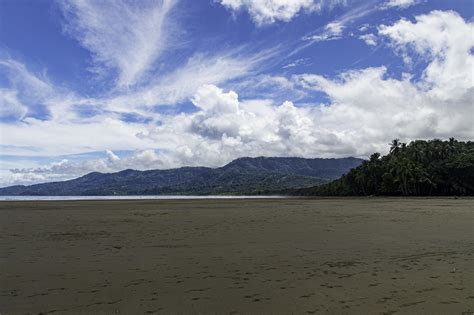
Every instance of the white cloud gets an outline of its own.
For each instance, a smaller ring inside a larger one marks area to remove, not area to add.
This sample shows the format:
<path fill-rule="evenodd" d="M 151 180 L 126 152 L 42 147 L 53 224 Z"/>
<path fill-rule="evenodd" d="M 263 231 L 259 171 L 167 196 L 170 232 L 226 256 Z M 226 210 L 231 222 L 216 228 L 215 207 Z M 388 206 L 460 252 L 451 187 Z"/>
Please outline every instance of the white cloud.
<path fill-rule="evenodd" d="M 252 18 L 257 25 L 261 25 L 273 23 L 277 21 L 282 21 L 287 22 L 291 20 L 301 11 L 313 12 L 321 9 L 321 3 L 317 3 L 313 0 L 220 0 L 219 2 L 228 9 L 235 11 L 245 8 L 249 13 Z"/>
<path fill-rule="evenodd" d="M 404 74 L 401 79 L 390 78 L 385 67 L 371 68 L 343 73 L 339 79 L 333 80 L 311 74 L 295 77 L 304 87 L 324 92 L 330 97 L 331 105 L 321 109 L 321 124 L 326 128 L 344 134 L 344 141 L 350 139 L 359 143 L 366 142 L 381 146 L 391 138 L 413 139 L 438 137 L 443 138 L 454 137 L 465 140 L 474 138 L 474 128 L 472 124 L 474 104 L 474 83 L 472 79 L 474 60 L 471 50 L 474 46 L 474 40 L 471 35 L 474 31 L 474 24 L 465 22 L 457 13 L 434 11 L 429 14 L 416 17 L 416 22 L 401 20 L 390 26 L 380 26 L 379 34 L 386 37 L 394 48 L 405 54 L 415 54 L 424 59 L 428 64 L 420 80 L 414 81 L 410 74 Z"/>
<path fill-rule="evenodd" d="M 151 147 L 155 144 L 138 138 L 139 133 L 146 131 L 146 126 L 139 124 L 130 124 L 111 117 L 101 117 L 101 119 L 87 121 L 77 120 L 79 121 L 69 120 L 64 121 L 46 120 L 40 120 L 27 118 L 20 122 L 12 124 L 6 123 L 0 123 L 0 142 L 5 146 L 2 150 L 2 154 L 19 155 L 52 156 L 56 155 L 73 154 L 78 154 L 83 152 L 100 151 L 105 147 L 109 147 L 115 150 L 142 149 Z M 15 145 L 19 143 L 23 144 L 20 148 Z"/>
<path fill-rule="evenodd" d="M 12 116 L 12 121 L 4 121 L 0 123 L 0 140 L 3 147 L 2 153 L 11 155 L 46 156 L 76 154 L 86 151 L 99 151 L 106 147 L 116 150 L 142 150 L 158 146 L 153 142 L 138 135 L 146 133 L 148 124 L 160 124 L 161 115 L 154 112 L 153 105 L 172 105 L 190 99 L 203 84 L 220 84 L 247 74 L 263 60 L 272 56 L 272 51 L 265 51 L 251 56 L 243 55 L 242 50 L 229 53 L 223 53 L 212 56 L 196 55 L 190 58 L 184 66 L 133 92 L 119 94 L 106 98 L 82 98 L 66 91 L 56 91 L 49 82 L 28 71 L 24 65 L 16 61 L 8 60 L 0 60 L 0 66 L 4 66 L 8 71 L 3 72 L 12 83 L 11 88 L 1 90 L 2 116 Z M 40 119 L 33 115 L 26 115 L 27 109 L 16 96 L 19 94 L 31 101 L 31 105 L 38 105 L 38 100 L 44 103 L 49 115 Z M 143 123 L 128 123 L 122 120 L 121 114 L 139 114 L 145 119 Z M 77 111 L 82 108 L 98 110 L 95 115 L 82 117 Z"/>
<path fill-rule="evenodd" d="M 0 119 L 13 120 L 19 120 L 23 118 L 27 112 L 27 107 L 20 103 L 17 97 L 17 93 L 15 90 L 5 89 L 0 89 Z"/>
<path fill-rule="evenodd" d="M 99 172 L 106 173 L 117 172 L 126 169 L 146 170 L 149 169 L 163 169 L 172 167 L 178 165 L 170 161 L 168 156 L 158 154 L 153 150 L 147 149 L 136 151 L 127 156 L 120 158 L 111 150 L 105 150 L 105 158 L 83 159 L 79 160 L 75 159 L 63 159 L 57 162 L 53 162 L 45 165 L 20 168 L 11 168 L 9 172 L 0 173 L 0 187 L 8 185 L 25 185 L 44 182 L 67 180 L 79 177 L 92 172 Z"/>
<path fill-rule="evenodd" d="M 377 10 L 377 8 L 372 1 L 367 1 L 362 5 L 356 6 L 342 15 L 332 21 L 308 34 L 302 37 L 302 40 L 309 42 L 301 47 L 299 47 L 291 54 L 294 54 L 314 43 L 319 42 L 333 40 L 337 40 L 343 37 L 345 28 L 346 29 L 359 20 L 364 17 L 372 13 Z"/>
<path fill-rule="evenodd" d="M 176 1 L 172 0 L 153 0 L 145 2 L 129 2 L 118 0 L 95 1 L 91 0 L 65 0 L 60 2 L 64 12 L 67 23 L 65 27 L 66 32 L 78 40 L 80 44 L 92 53 L 95 71 L 103 74 L 103 67 L 118 71 L 117 85 L 122 86 L 133 85 L 143 77 L 157 59 L 170 44 L 170 35 L 172 28 L 167 18 Z M 176 33 L 172 39 L 176 42 Z"/>
<path fill-rule="evenodd" d="M 2 89 L 4 106 L 13 109 L 12 106 L 15 108 L 14 112 L 23 113 L 17 117 L 22 118 L 28 111 L 28 109 L 34 110 L 42 105 L 46 105 L 47 99 L 51 97 L 54 93 L 54 90 L 44 74 L 36 75 L 30 72 L 25 65 L 15 60 L 8 58 L 0 58 L 0 72 L 5 78 L 7 89 Z"/>
<path fill-rule="evenodd" d="M 474 23 L 466 23 L 460 15 L 452 11 L 433 11 L 429 14 L 417 16 L 414 23 L 404 19 L 390 26 L 383 25 L 379 27 L 379 34 L 387 37 L 391 42 L 394 48 L 407 59 L 412 51 L 430 62 L 423 73 L 423 81 L 426 89 L 431 89 L 430 93 L 434 94 L 438 97 L 447 100 L 464 95 L 466 91 L 473 87 L 474 57 L 470 50 L 474 47 Z"/>
<path fill-rule="evenodd" d="M 369 31 L 370 25 L 366 23 L 367 24 L 364 24 L 357 29 L 361 32 L 366 32 L 368 29 Z"/>
<path fill-rule="evenodd" d="M 209 56 L 209 55 L 196 54 L 190 57 L 187 62 L 176 70 L 157 79 L 149 84 L 142 87 L 132 92 L 114 96 L 108 99 L 101 100 L 110 110 L 127 111 L 138 106 L 147 107 L 158 105 L 172 105 L 187 100 L 192 97 L 199 87 L 205 84 L 210 84 L 219 85 L 224 83 L 253 73 L 256 66 L 273 55 L 273 51 L 264 51 L 250 56 L 238 51 L 224 52 Z"/>
<path fill-rule="evenodd" d="M 22 63 L 16 60 L 9 58 L 0 59 L 0 75 L 5 77 L 6 87 L 2 89 L 2 97 L 4 104 L 1 111 L 5 114 L 11 110 L 17 114 L 9 116 L 11 123 L 28 118 L 35 118 L 43 120 L 66 120 L 77 117 L 70 107 L 76 104 L 80 105 L 84 100 L 74 95 L 75 94 L 51 83 L 44 71 L 40 73 L 35 73 L 31 71 Z"/>
<path fill-rule="evenodd" d="M 319 33 L 311 35 L 303 38 L 305 40 L 309 40 L 315 42 L 334 40 L 340 39 L 342 36 L 344 28 L 345 27 L 343 23 L 335 21 L 327 24 L 322 32 L 317 32 Z"/>
<path fill-rule="evenodd" d="M 114 152 L 110 150 L 106 150 L 106 152 L 107 160 L 111 162 L 116 162 L 120 160 L 120 158 L 115 154 L 114 153 Z"/>
<path fill-rule="evenodd" d="M 235 89 L 235 90 L 240 92 L 241 97 L 245 98 L 247 103 L 250 99 L 266 100 L 270 100 L 274 103 L 281 103 L 287 100 L 298 101 L 307 96 L 307 93 L 292 81 L 291 78 L 281 75 L 261 74 L 243 78 L 239 80 L 232 81 L 223 87 Z"/>
<path fill-rule="evenodd" d="M 282 67 L 284 69 L 292 68 L 300 66 L 304 66 L 310 64 L 310 59 L 308 58 L 299 58 L 287 64 Z"/>
<path fill-rule="evenodd" d="M 404 9 L 417 4 L 421 2 L 421 0 L 389 0 L 383 4 L 382 7 L 383 8 L 385 9 L 390 8 L 397 8 Z"/>
<path fill-rule="evenodd" d="M 216 0 L 222 5 L 233 12 L 237 12 L 244 9 L 248 12 L 254 22 L 259 26 L 274 23 L 278 21 L 289 22 L 298 15 L 301 11 L 309 13 L 321 11 L 324 8 L 333 8 L 333 7 L 346 4 L 347 0 Z"/>
<path fill-rule="evenodd" d="M 326 25 L 326 29 L 332 34 L 338 35 L 342 34 L 343 28 L 344 30 L 344 25 L 340 22 L 332 22 Z"/>
<path fill-rule="evenodd" d="M 318 108 L 297 108 L 290 102 L 285 102 L 277 107 L 269 100 L 261 100 L 239 101 L 235 92 L 231 91 L 226 92 L 216 86 L 206 85 L 199 89 L 193 101 L 200 111 L 190 114 L 183 114 L 173 117 L 169 117 L 159 126 L 151 128 L 143 137 L 158 140 L 172 145 L 167 147 L 163 147 L 165 156 L 170 156 L 169 160 L 175 161 L 180 165 L 205 165 L 218 166 L 240 156 L 272 155 L 281 156 L 320 156 L 337 154 L 345 150 L 327 146 L 331 139 L 338 137 L 331 132 L 318 127 Z"/>
<path fill-rule="evenodd" d="M 364 34 L 360 36 L 359 35 L 359 39 L 363 40 L 367 45 L 372 46 L 376 46 L 377 44 L 377 39 L 376 35 L 370 33 L 368 34 Z"/>
<path fill-rule="evenodd" d="M 360 144 L 365 152 L 372 145 L 372 149 L 385 151 L 386 145 L 391 138 L 400 138 L 406 140 L 437 137 L 442 138 L 455 137 L 461 139 L 472 139 L 474 132 L 471 122 L 472 102 L 468 100 L 470 95 L 472 101 L 472 92 L 466 91 L 465 97 L 461 98 L 454 97 L 447 102 L 433 96 L 433 91 L 426 92 L 407 78 L 400 80 L 386 78 L 386 68 L 371 68 L 344 74 L 340 81 L 329 80 L 317 75 L 306 75 L 299 78 L 310 88 L 325 92 L 331 98 L 331 106 L 321 107 L 320 126 L 332 131 L 340 135 L 340 141 L 346 142 L 353 141 Z"/>
<path fill-rule="evenodd" d="M 193 97 L 192 101 L 195 106 L 206 112 L 219 114 L 220 113 L 235 113 L 239 110 L 238 107 L 238 95 L 233 91 L 227 92 L 229 93 L 224 93 L 222 89 L 220 89 L 216 86 L 207 84 L 198 89 L 197 94 Z"/>

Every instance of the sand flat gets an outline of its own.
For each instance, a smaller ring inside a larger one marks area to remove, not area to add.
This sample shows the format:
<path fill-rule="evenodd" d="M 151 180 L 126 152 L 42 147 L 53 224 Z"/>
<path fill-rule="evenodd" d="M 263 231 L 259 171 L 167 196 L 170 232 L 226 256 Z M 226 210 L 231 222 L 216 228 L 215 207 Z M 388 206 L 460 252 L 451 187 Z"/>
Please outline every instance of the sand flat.
<path fill-rule="evenodd" d="M 0 202 L 0 314 L 77 313 L 92 314 L 191 313 L 237 314 L 241 313 L 306 314 L 460 314 L 474 308 L 474 199 L 432 198 L 325 198 L 321 199 L 219 200 L 177 200 Z"/>

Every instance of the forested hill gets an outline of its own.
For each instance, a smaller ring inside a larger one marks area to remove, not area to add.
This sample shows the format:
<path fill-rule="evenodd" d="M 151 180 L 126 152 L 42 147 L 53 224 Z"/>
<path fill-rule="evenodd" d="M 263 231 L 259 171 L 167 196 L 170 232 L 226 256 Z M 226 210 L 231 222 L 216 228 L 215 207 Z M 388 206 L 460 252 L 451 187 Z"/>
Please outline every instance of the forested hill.
<path fill-rule="evenodd" d="M 172 194 L 200 195 L 215 194 L 275 194 L 293 188 L 309 187 L 328 182 L 346 173 L 352 168 L 361 164 L 362 160 L 354 158 L 330 159 L 313 159 L 277 157 L 259 157 L 255 158 L 240 158 L 220 168 L 194 167 L 187 167 L 165 170 L 150 170 L 146 171 L 126 170 L 115 173 L 91 173 L 73 180 L 24 186 L 19 185 L 10 187 L 0 188 L 0 195 L 9 195 L 38 196 L 45 195 L 74 196 L 85 195 L 89 196 L 98 195 L 149 195 Z"/>
<path fill-rule="evenodd" d="M 296 190 L 294 194 L 300 195 L 343 196 L 386 195 L 419 196 L 456 195 L 474 195 L 474 141 L 463 142 L 452 139 L 448 141 L 436 140 L 425 141 L 421 140 L 414 141 L 408 144 L 402 143 L 397 139 L 392 142 L 389 154 L 382 157 L 376 152 L 369 159 L 337 180 L 321 186 Z"/>

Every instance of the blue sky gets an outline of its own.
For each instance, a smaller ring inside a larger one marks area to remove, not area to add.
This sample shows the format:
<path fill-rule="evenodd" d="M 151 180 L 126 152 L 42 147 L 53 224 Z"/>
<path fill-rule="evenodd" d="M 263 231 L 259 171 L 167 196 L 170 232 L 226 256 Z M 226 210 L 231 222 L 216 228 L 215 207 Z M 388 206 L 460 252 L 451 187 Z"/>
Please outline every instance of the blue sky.
<path fill-rule="evenodd" d="M 472 121 L 474 87 L 473 80 L 474 11 L 472 1 L 400 0 L 359 1 L 329 0 L 154 0 L 136 1 L 50 0 L 22 1 L 7 0 L 0 3 L 0 185 L 25 184 L 72 178 L 94 171 L 110 172 L 126 168 L 144 169 L 177 167 L 185 165 L 220 166 L 239 156 L 365 157 L 375 151 L 385 152 L 391 139 L 443 138 L 474 139 Z"/>

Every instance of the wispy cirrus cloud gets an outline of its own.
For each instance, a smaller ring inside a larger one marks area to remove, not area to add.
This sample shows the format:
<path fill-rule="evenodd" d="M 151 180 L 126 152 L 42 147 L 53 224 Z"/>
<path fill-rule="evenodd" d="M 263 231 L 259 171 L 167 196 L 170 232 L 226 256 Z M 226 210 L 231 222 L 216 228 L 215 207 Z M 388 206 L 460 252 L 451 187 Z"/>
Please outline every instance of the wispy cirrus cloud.
<path fill-rule="evenodd" d="M 171 11 L 178 0 L 156 0 L 129 2 L 121 0 L 106 0 L 102 1 L 86 0 L 58 0 L 65 15 L 65 23 L 64 28 L 67 34 L 74 38 L 85 48 L 91 52 L 93 65 L 93 70 L 105 76 L 105 70 L 114 69 L 118 75 L 116 82 L 117 86 L 127 87 L 135 84 L 147 73 L 159 57 L 170 45 L 170 36 L 173 31 L 173 26 L 168 17 Z M 173 38 L 176 40 L 176 33 Z"/>
<path fill-rule="evenodd" d="M 9 89 L 0 89 L 0 119 L 8 121 L 12 121 L 19 120 L 23 119 L 29 109 L 19 101 L 17 91 Z"/>
<path fill-rule="evenodd" d="M 106 105 L 108 109 L 118 111 L 126 111 L 138 108 L 149 108 L 154 106 L 167 105 L 174 105 L 181 102 L 189 100 L 202 85 L 206 84 L 223 85 L 233 80 L 251 75 L 257 74 L 263 68 L 262 63 L 273 57 L 277 53 L 278 49 L 267 49 L 253 54 L 242 49 L 218 52 L 213 54 L 207 54 L 197 53 L 188 58 L 187 61 L 175 70 L 159 77 L 149 83 L 138 88 L 135 91 L 117 95 L 101 100 L 102 103 Z"/>
<path fill-rule="evenodd" d="M 50 81 L 45 70 L 38 72 L 32 71 L 22 62 L 7 56 L 0 59 L 0 79 L 4 86 L 0 86 L 0 121 L 13 124 L 27 121 L 31 119 L 42 121 L 50 120 L 65 121 L 75 118 L 75 114 L 70 108 L 75 104 L 81 104 L 84 99 L 73 92 Z"/>
<path fill-rule="evenodd" d="M 420 0 L 387 0 L 386 2 L 382 4 L 381 8 L 385 9 L 396 8 L 400 9 L 404 9 L 409 7 L 420 3 L 422 1 Z"/>
<path fill-rule="evenodd" d="M 354 7 L 325 25 L 302 37 L 302 39 L 309 42 L 305 47 L 313 43 L 325 41 L 335 40 L 343 38 L 345 31 L 362 19 L 378 11 L 395 8 L 404 9 L 414 5 L 418 4 L 423 0 L 388 0 L 380 5 L 380 1 L 374 0 L 369 0 L 360 5 Z M 359 38 L 365 41 L 368 45 L 372 46 L 376 45 L 376 37 L 371 34 L 359 36 Z M 366 31 L 368 28 L 367 24 L 359 27 L 359 31 Z"/>
<path fill-rule="evenodd" d="M 44 117 L 49 115 L 49 111 L 46 105 L 47 101 L 55 91 L 44 74 L 35 75 L 28 70 L 24 64 L 9 57 L 0 58 L 0 80 L 3 79 L 4 85 L 0 90 L 0 119 L 15 120 L 22 119 L 30 115 L 39 115 Z"/>
<path fill-rule="evenodd" d="M 377 11 L 376 0 L 368 0 L 364 4 L 356 6 L 352 8 L 340 16 L 334 19 L 328 23 L 302 36 L 301 38 L 305 43 L 299 46 L 291 52 L 291 56 L 310 46 L 315 43 L 327 41 L 336 40 L 343 38 L 346 31 L 350 26 L 356 23 L 363 18 Z"/>
<path fill-rule="evenodd" d="M 34 74 L 30 71 L 27 68 L 23 63 L 9 57 L 0 58 L 0 63 L 1 75 L 5 77 L 6 81 L 10 84 L 10 86 L 20 90 L 24 90 L 22 94 L 28 94 L 32 98 L 42 98 L 51 93 L 53 89 L 48 79 L 44 73 Z"/>
<path fill-rule="evenodd" d="M 336 21 L 329 23 L 325 26 L 323 30 L 315 34 L 303 37 L 304 40 L 306 40 L 314 42 L 327 41 L 340 39 L 342 36 L 345 25 L 341 22 Z"/>

